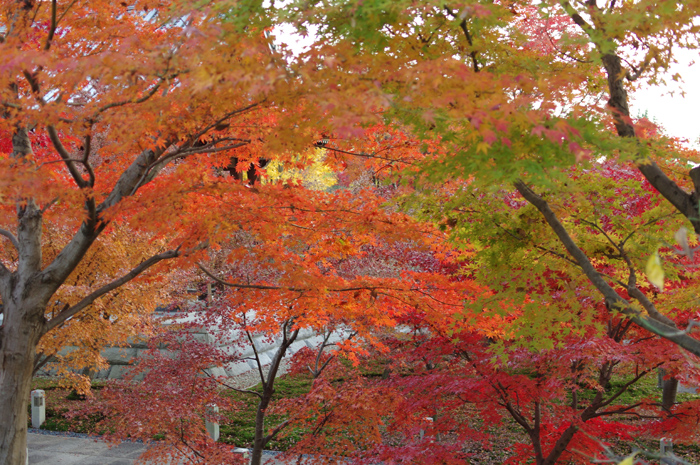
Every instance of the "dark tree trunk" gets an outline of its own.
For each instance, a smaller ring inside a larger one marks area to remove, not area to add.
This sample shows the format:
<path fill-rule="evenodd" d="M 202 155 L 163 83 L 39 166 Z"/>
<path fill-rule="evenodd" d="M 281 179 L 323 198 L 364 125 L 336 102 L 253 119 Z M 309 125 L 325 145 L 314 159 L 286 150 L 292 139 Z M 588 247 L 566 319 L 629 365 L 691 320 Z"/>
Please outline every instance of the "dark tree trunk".
<path fill-rule="evenodd" d="M 154 264 L 179 255 L 177 250 L 161 253 L 146 260 L 125 275 L 94 291 L 71 307 L 67 307 L 49 321 L 45 320 L 45 309 L 52 296 L 75 269 L 108 223 L 99 217 L 100 212 L 117 204 L 155 176 L 158 170 L 146 176 L 147 167 L 163 153 L 145 149 L 122 174 L 109 195 L 99 206 L 95 205 L 95 199 L 88 196 L 85 206 L 87 217 L 73 237 L 53 261 L 42 269 L 42 242 L 43 210 L 31 196 L 17 198 L 17 236 L 3 229 L 2 235 L 9 240 L 16 249 L 18 256 L 15 270 L 11 270 L 0 261 L 0 297 L 2 301 L 3 322 L 0 326 L 0 465 L 24 465 L 26 460 L 27 409 L 32 375 L 35 367 L 36 347 L 44 334 L 86 308 L 96 299 L 129 281 Z M 32 145 L 26 128 L 18 128 L 12 137 L 13 149 L 12 157 L 20 164 L 31 166 Z M 74 167 L 71 162 L 65 161 L 79 188 L 88 186 L 78 173 L 70 170 Z"/>
<path fill-rule="evenodd" d="M 263 397 L 260 402 L 256 413 L 255 432 L 250 465 L 261 465 L 262 453 L 267 443 L 264 430 L 265 412 L 271 399 L 272 393 L 271 391 L 268 396 L 263 392 Z"/>
<path fill-rule="evenodd" d="M 671 378 L 669 379 L 663 380 L 662 403 L 662 407 L 664 411 L 670 412 L 675 404 L 676 400 L 676 396 L 679 382 L 676 378 Z"/>
<path fill-rule="evenodd" d="M 578 429 L 575 425 L 570 425 L 561 435 L 550 452 L 546 459 L 541 462 L 541 465 L 552 465 L 556 463 L 566 449 L 566 448 L 573 438 Z"/>
<path fill-rule="evenodd" d="M 277 350 L 273 359 L 266 380 L 263 375 L 261 363 L 256 351 L 256 359 L 263 386 L 263 390 L 257 410 L 256 414 L 255 433 L 251 458 L 250 465 L 261 465 L 263 451 L 268 442 L 275 437 L 279 429 L 266 436 L 264 426 L 266 410 L 268 407 L 274 393 L 274 384 L 280 364 L 288 349 L 295 340 L 299 332 L 295 330 L 288 334 L 288 329 L 292 323 L 289 319 L 282 327 L 283 340 L 280 346 Z M 251 337 L 249 338 L 254 349 L 255 347 Z"/>

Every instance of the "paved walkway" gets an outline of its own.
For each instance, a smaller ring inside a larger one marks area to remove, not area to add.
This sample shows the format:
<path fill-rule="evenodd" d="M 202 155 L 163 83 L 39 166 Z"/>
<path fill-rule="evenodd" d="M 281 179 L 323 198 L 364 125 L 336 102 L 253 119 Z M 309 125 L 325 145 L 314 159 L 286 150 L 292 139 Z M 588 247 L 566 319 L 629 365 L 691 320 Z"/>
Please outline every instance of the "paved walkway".
<path fill-rule="evenodd" d="M 132 465 L 135 461 L 147 448 L 144 444 L 126 442 L 110 448 L 106 443 L 92 439 L 49 435 L 33 433 L 28 433 L 29 465 Z"/>
<path fill-rule="evenodd" d="M 138 458 L 146 449 L 145 444 L 125 442 L 111 448 L 104 442 L 90 438 L 72 437 L 61 435 L 51 435 L 36 433 L 28 433 L 29 465 L 133 465 Z M 286 465 L 283 461 L 274 459 L 274 453 L 265 452 L 263 456 L 263 463 L 271 465 Z"/>

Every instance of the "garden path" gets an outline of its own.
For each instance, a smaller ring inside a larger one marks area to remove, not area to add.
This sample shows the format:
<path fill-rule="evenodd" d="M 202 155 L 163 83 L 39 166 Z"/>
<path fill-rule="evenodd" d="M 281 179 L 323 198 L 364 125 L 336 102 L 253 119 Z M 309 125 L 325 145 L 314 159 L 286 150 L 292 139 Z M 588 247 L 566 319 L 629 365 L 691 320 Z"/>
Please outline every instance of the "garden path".
<path fill-rule="evenodd" d="M 146 450 L 146 445 L 139 443 L 125 442 L 110 448 L 107 443 L 91 438 L 62 435 L 55 435 L 32 433 L 28 433 L 29 465 L 132 465 L 136 463 L 136 459 Z M 285 461 L 275 460 L 273 453 L 265 453 L 263 460 L 267 465 L 285 465 Z"/>

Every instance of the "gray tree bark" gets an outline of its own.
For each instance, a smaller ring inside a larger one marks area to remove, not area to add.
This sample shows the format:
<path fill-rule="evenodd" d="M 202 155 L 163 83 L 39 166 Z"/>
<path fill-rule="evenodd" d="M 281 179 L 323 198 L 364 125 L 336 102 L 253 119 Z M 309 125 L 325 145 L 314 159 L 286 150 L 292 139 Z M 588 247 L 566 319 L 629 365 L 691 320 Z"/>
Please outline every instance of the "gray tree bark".
<path fill-rule="evenodd" d="M 27 405 L 37 345 L 44 331 L 45 322 L 44 311 L 49 297 L 39 276 L 41 261 L 42 212 L 33 199 L 18 199 L 17 214 L 18 234 L 17 241 L 19 258 L 16 271 L 12 274 L 3 264 L 0 270 L 0 294 L 3 304 L 3 323 L 0 327 L 0 464 L 24 464 L 26 460 Z M 13 136 L 13 157 L 20 163 L 26 163 L 26 157 L 33 153 L 26 129 L 20 127 Z"/>
<path fill-rule="evenodd" d="M 43 308 L 32 308 L 21 302 L 17 307 L 15 302 L 4 300 L 5 318 L 3 324 L 3 336 L 0 350 L 0 463 L 11 465 L 24 465 L 26 461 L 26 440 L 28 419 L 27 410 L 36 346 L 41 336 L 43 321 Z"/>

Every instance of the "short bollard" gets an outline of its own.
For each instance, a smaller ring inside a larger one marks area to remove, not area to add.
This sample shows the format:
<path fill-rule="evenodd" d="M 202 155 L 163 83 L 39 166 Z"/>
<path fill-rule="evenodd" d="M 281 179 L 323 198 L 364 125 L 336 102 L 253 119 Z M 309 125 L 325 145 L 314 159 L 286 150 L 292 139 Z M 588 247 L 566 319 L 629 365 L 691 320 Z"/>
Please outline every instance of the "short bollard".
<path fill-rule="evenodd" d="M 431 417 L 425 417 L 423 420 L 425 421 L 426 425 L 431 425 L 433 421 L 433 418 Z M 419 439 L 422 441 L 424 437 L 425 433 L 424 429 L 422 427 L 419 433 Z"/>
<path fill-rule="evenodd" d="M 671 438 L 660 438 L 660 456 L 661 454 L 660 462 L 664 464 L 672 465 L 677 462 L 672 458 L 673 454 L 673 443 Z"/>
<path fill-rule="evenodd" d="M 250 453 L 251 452 L 247 449 L 243 448 L 234 448 L 233 452 L 241 455 L 243 458 L 245 462 L 249 463 Z"/>
<path fill-rule="evenodd" d="M 31 391 L 31 397 L 32 415 L 31 419 L 33 428 L 39 428 L 44 423 L 45 419 L 45 394 L 44 390 L 36 390 Z"/>
<path fill-rule="evenodd" d="M 219 438 L 220 434 L 219 423 L 216 421 L 210 421 L 210 417 L 215 416 L 219 413 L 219 409 L 217 405 L 211 404 L 207 406 L 207 417 L 208 417 L 205 421 L 205 425 L 208 433 L 211 438 L 216 442 Z"/>

